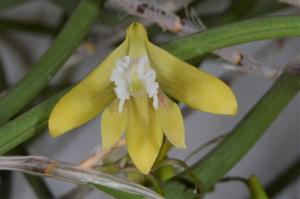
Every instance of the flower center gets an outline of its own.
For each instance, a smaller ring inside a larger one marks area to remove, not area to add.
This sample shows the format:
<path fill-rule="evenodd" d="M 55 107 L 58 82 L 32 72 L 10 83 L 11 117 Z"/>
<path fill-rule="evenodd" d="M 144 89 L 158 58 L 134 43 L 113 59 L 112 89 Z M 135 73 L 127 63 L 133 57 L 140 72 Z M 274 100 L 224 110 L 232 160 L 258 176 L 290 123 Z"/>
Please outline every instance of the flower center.
<path fill-rule="evenodd" d="M 110 80 L 114 82 L 115 86 L 114 90 L 119 100 L 120 100 L 119 105 L 119 112 L 122 112 L 125 101 L 130 99 L 130 96 L 136 96 L 140 94 L 147 94 L 149 98 L 153 98 L 153 106 L 156 110 L 158 107 L 158 97 L 157 97 L 159 85 L 156 81 L 156 75 L 155 71 L 151 67 L 147 56 L 143 56 L 138 59 L 131 58 L 130 56 L 124 56 L 123 58 L 117 59 L 115 63 L 115 67 L 112 73 Z"/>

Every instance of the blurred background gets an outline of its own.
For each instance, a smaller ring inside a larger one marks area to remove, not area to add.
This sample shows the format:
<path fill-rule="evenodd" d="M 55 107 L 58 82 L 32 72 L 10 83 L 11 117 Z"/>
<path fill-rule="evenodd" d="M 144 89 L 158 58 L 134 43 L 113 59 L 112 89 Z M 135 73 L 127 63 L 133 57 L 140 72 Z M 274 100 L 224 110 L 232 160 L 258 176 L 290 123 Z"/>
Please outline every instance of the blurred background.
<path fill-rule="evenodd" d="M 35 61 L 45 52 L 51 43 L 57 31 L 67 18 L 69 13 L 76 6 L 76 1 L 54 1 L 28 0 L 21 3 L 1 9 L 0 16 L 0 58 L 6 79 L 7 88 L 14 86 L 30 68 Z M 228 176 L 248 177 L 254 174 L 260 179 L 263 184 L 267 187 L 286 170 L 294 164 L 296 169 L 289 174 L 294 180 L 279 193 L 275 194 L 273 198 L 281 199 L 292 198 L 300 198 L 300 182 L 298 177 L 300 165 L 300 136 L 299 132 L 300 106 L 300 96 L 298 95 L 290 103 L 255 146 L 250 151 L 228 174 Z M 188 150 L 172 150 L 170 156 L 183 159 L 192 151 L 201 145 L 216 137 L 229 132 L 237 123 L 271 86 L 274 80 L 258 74 L 252 74 L 237 72 L 230 72 L 219 65 L 225 64 L 218 59 L 211 57 L 201 62 L 201 67 L 205 70 L 228 80 L 237 97 L 239 104 L 239 111 L 237 116 L 233 117 L 218 116 L 191 110 L 183 106 L 185 116 L 186 135 Z M 115 47 L 115 42 L 108 43 L 108 38 L 115 34 L 123 34 L 126 26 L 133 20 L 141 20 L 129 16 L 123 11 L 111 11 L 109 6 L 105 11 L 116 15 L 105 23 L 101 21 L 93 27 L 92 33 L 86 42 L 87 46 L 81 46 L 73 57 L 51 82 L 48 93 L 44 93 L 45 96 L 57 89 L 81 79 L 100 63 L 103 58 Z M 94 150 L 101 143 L 100 130 L 100 115 L 95 120 L 63 136 L 54 139 L 46 132 L 32 141 L 26 148 L 31 155 L 39 155 L 68 162 L 78 163 Z M 257 42 L 237 46 L 243 53 L 256 58 L 264 65 L 272 67 L 283 67 L 300 52 L 300 38 L 288 38 L 284 39 Z M 218 0 L 207 1 L 203 0 L 186 7 L 186 12 L 181 13 L 184 17 L 187 13 L 196 12 L 198 17 L 211 26 L 218 25 L 231 21 L 225 17 L 219 18 L 225 21 L 216 23 L 214 17 L 225 13 L 231 2 Z M 207 199 L 219 199 L 248 198 L 249 194 L 245 185 L 240 182 L 231 181 L 217 184 L 212 192 L 207 195 Z M 36 197 L 29 184 L 21 173 L 13 172 L 13 189 L 11 198 L 16 199 L 20 198 L 31 199 Z M 75 185 L 47 178 L 46 181 L 54 194 L 58 197 L 66 193 Z M 298 14 L 300 10 L 274 0 L 279 6 L 269 12 L 260 15 L 275 15 Z M 168 42 L 177 36 L 160 28 L 150 39 L 156 43 Z M 14 21 L 37 24 L 45 26 L 42 32 L 37 28 L 25 28 L 11 27 L 4 24 L 7 19 Z M 215 145 L 212 144 L 193 157 L 188 163 L 193 163 L 204 155 Z M 109 197 L 104 194 L 95 191 L 88 194 L 85 198 L 89 199 Z M 89 42 L 97 42 L 96 46 L 88 46 Z M 242 17 L 235 20 L 238 20 L 252 17 Z"/>

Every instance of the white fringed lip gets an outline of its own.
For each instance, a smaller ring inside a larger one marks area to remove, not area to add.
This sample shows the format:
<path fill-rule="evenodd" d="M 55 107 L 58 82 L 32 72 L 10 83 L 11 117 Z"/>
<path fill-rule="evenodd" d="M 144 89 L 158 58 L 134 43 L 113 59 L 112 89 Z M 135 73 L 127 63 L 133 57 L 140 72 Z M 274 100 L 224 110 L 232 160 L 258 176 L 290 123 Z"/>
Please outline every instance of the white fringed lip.
<path fill-rule="evenodd" d="M 119 112 L 123 112 L 123 107 L 126 100 L 129 100 L 133 93 L 131 93 L 129 88 L 132 81 L 132 70 L 136 70 L 137 77 L 143 86 L 149 98 L 153 98 L 153 106 L 156 110 L 159 104 L 158 101 L 158 97 L 159 85 L 156 81 L 156 73 L 151 67 L 149 61 L 148 56 L 143 56 L 138 59 L 134 59 L 127 55 L 116 60 L 115 64 L 115 68 L 113 69 L 112 74 L 110 80 L 114 82 L 115 86 L 114 90 L 117 97 L 120 100 L 119 105 Z"/>

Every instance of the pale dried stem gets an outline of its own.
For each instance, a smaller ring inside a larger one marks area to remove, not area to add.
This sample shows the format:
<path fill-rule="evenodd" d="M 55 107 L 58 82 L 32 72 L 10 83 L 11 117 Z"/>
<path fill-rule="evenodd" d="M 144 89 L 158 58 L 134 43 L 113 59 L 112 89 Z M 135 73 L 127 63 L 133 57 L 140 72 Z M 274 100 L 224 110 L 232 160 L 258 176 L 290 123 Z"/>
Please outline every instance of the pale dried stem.
<path fill-rule="evenodd" d="M 89 157 L 81 162 L 77 167 L 83 169 L 92 169 L 92 168 L 101 164 L 103 160 L 115 150 L 125 145 L 126 143 L 125 139 L 121 139 L 114 145 L 108 149 L 106 150 L 101 151 L 97 151 Z M 87 195 L 92 191 L 92 189 L 85 187 L 75 187 L 75 188 L 71 190 L 60 198 L 61 199 L 65 199 L 74 198 L 79 199 L 83 198 Z"/>
<path fill-rule="evenodd" d="M 141 195 L 147 198 L 157 199 L 161 199 L 162 197 L 156 193 L 149 189 L 140 185 L 133 183 L 127 181 L 95 170 L 79 168 L 79 167 L 73 164 L 54 160 L 45 157 L 37 156 L 7 156 L 5 157 L 0 157 L 0 170 L 7 170 L 18 171 L 40 176 L 49 177 L 55 178 L 64 181 L 69 182 L 80 185 L 100 185 L 109 187 L 115 189 L 120 190 L 131 193 Z"/>
<path fill-rule="evenodd" d="M 84 169 L 90 169 L 94 167 L 94 166 L 98 166 L 103 160 L 115 150 L 125 145 L 126 143 L 125 139 L 121 139 L 115 144 L 109 148 L 109 149 L 97 152 L 86 159 L 79 164 L 78 167 Z"/>

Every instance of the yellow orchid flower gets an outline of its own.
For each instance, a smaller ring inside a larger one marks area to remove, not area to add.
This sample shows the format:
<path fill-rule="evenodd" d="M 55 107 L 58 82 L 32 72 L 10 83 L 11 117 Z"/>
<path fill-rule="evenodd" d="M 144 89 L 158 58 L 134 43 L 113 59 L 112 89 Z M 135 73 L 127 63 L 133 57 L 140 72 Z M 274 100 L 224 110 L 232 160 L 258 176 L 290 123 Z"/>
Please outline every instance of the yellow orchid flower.
<path fill-rule="evenodd" d="M 219 79 L 188 64 L 149 42 L 145 28 L 140 23 L 133 23 L 128 28 L 125 41 L 116 49 L 95 69 L 56 104 L 50 116 L 49 123 L 50 134 L 55 137 L 79 126 L 94 118 L 104 109 L 101 122 L 102 142 L 104 150 L 117 142 L 125 131 L 129 155 L 136 166 L 142 173 L 147 174 L 153 165 L 161 147 L 164 134 L 175 147 L 186 148 L 185 141 L 183 119 L 178 105 L 168 98 L 166 94 L 173 97 L 195 109 L 216 114 L 234 115 L 237 111 L 237 101 L 231 89 Z"/>

